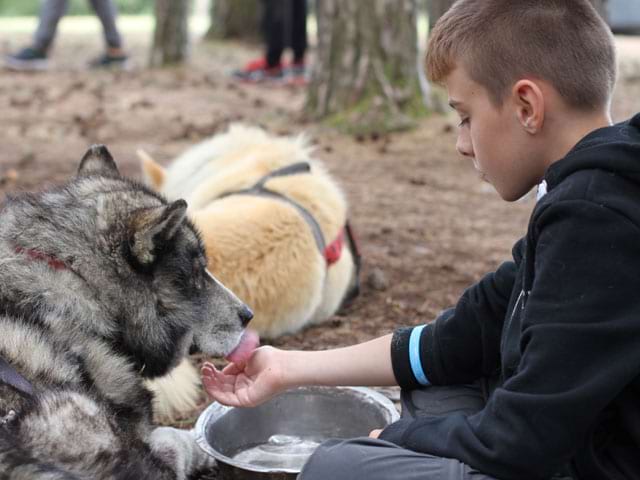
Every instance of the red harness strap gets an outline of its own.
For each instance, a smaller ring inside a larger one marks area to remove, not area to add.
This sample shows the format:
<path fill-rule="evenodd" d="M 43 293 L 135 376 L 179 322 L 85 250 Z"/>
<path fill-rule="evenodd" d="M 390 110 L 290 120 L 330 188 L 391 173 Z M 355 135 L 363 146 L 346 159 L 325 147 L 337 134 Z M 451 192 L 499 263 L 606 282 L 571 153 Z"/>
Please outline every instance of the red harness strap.
<path fill-rule="evenodd" d="M 16 253 L 23 253 L 27 255 L 30 259 L 40 261 L 46 261 L 50 267 L 56 270 L 65 270 L 68 268 L 65 262 L 60 260 L 54 256 L 43 253 L 38 251 L 34 249 L 26 249 L 17 245 L 15 248 Z"/>
<path fill-rule="evenodd" d="M 323 253 L 327 263 L 327 267 L 337 262 L 341 257 L 342 252 L 344 245 L 345 230 L 344 226 L 339 232 L 337 236 L 330 244 L 326 246 Z"/>

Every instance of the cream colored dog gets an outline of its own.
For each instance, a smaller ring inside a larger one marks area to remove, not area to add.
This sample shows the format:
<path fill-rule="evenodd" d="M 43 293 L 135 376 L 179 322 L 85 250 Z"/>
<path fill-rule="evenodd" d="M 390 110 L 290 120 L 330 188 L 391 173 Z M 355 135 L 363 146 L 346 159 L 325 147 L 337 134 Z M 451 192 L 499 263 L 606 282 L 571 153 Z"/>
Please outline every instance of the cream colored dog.
<path fill-rule="evenodd" d="M 344 195 L 319 160 L 311 158 L 311 148 L 304 137 L 275 137 L 258 128 L 233 124 L 228 131 L 196 145 L 180 156 L 165 169 L 143 152 L 139 152 L 145 182 L 171 200 L 182 198 L 189 204 L 188 213 L 202 235 L 212 273 L 253 309 L 255 315 L 250 326 L 264 337 L 273 338 L 325 320 L 334 314 L 357 284 L 356 256 L 349 247 L 353 241 L 345 230 L 347 219 L 347 203 Z M 151 383 L 159 399 L 156 405 L 162 417 L 190 410 L 200 394 L 197 373 L 184 364 L 167 378 Z"/>

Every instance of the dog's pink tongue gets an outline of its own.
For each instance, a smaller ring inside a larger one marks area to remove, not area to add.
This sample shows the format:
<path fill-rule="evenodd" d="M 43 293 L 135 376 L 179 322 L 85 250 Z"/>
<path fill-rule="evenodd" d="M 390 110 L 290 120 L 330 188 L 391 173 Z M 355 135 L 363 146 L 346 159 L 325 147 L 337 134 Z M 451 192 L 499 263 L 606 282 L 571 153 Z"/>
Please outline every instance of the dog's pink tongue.
<path fill-rule="evenodd" d="M 245 363 L 250 357 L 252 353 L 259 345 L 259 335 L 255 331 L 246 329 L 243 334 L 237 347 L 225 357 L 229 361 L 236 364 L 240 364 Z"/>

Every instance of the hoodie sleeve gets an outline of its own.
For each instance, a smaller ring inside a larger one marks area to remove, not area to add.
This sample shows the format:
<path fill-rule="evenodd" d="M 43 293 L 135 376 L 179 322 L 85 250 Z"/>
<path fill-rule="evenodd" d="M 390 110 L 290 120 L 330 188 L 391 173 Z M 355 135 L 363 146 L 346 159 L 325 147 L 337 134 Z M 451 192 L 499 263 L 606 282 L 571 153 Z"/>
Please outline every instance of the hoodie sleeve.
<path fill-rule="evenodd" d="M 493 393 L 484 409 L 473 416 L 454 415 L 402 420 L 384 430 L 380 438 L 412 450 L 458 459 L 487 474 L 508 480 L 527 478 L 544 479 L 569 460 L 589 436 L 598 416 L 640 372 L 640 314 L 640 297 L 637 291 L 640 280 L 640 268 L 628 264 L 640 257 L 640 229 L 624 216 L 602 205 L 583 200 L 567 200 L 550 205 L 536 218 L 535 277 L 523 311 L 519 345 L 521 357 L 515 374 Z"/>
<path fill-rule="evenodd" d="M 480 377 L 495 374 L 499 367 L 500 338 L 505 315 L 515 280 L 516 265 L 514 262 L 505 262 L 494 272 L 487 275 L 480 281 L 465 291 L 455 307 L 445 311 L 433 322 L 420 331 L 413 334 L 419 334 L 419 362 L 429 383 L 437 385 L 470 383 Z M 403 389 L 411 389 L 421 387 L 411 365 L 410 345 L 413 328 L 402 328 L 394 332 L 391 347 L 392 365 L 397 382 Z M 514 254 L 520 250 L 520 241 L 514 248 Z"/>

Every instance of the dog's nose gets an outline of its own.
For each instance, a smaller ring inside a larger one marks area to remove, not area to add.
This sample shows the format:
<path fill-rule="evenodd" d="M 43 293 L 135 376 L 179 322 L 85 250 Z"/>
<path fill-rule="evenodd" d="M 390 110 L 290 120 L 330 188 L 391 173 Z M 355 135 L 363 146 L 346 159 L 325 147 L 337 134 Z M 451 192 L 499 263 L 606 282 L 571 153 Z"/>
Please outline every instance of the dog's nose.
<path fill-rule="evenodd" d="M 253 317 L 254 315 L 252 311 L 249 307 L 245 306 L 241 307 L 238 313 L 240 319 L 243 327 L 246 327 L 247 325 Z"/>

